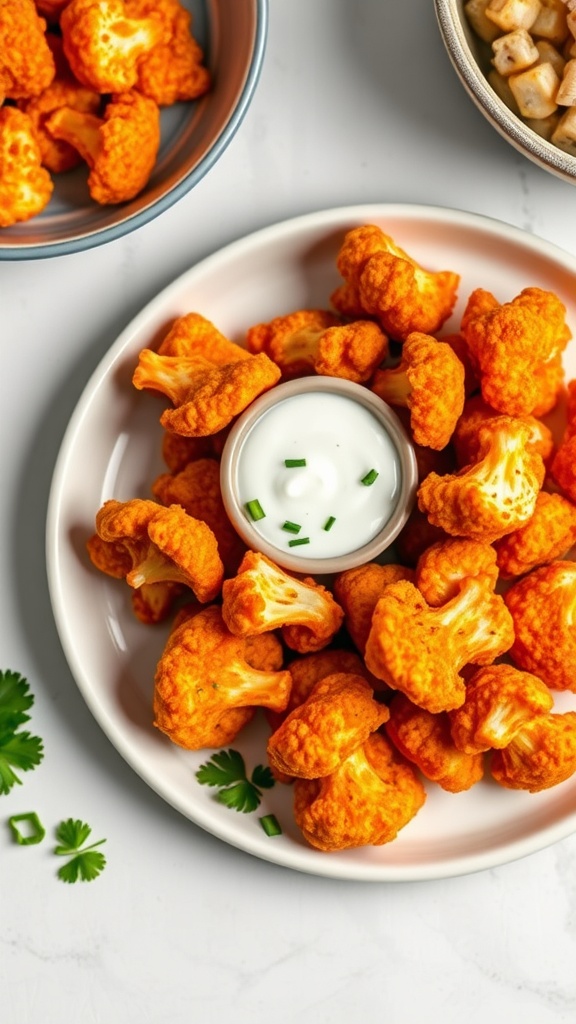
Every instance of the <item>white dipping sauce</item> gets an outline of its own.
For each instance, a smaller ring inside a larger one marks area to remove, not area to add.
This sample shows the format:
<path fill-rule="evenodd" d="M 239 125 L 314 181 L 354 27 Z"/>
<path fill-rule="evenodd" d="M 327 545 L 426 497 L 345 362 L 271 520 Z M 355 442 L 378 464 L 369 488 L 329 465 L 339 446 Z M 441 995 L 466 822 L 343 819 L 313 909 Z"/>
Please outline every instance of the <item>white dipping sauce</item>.
<path fill-rule="evenodd" d="M 361 403 L 338 394 L 318 391 L 295 395 L 282 400 L 263 413 L 249 431 L 239 452 L 237 470 L 238 497 L 253 528 L 271 545 L 302 558 L 331 558 L 349 553 L 365 545 L 379 533 L 392 515 L 398 500 L 401 484 L 400 460 L 392 439 L 378 418 Z M 245 506 L 254 500 L 260 504 L 265 516 L 255 522 Z M 306 466 L 287 467 L 284 460 L 306 460 Z M 373 471 L 377 473 L 373 483 L 366 485 L 361 480 Z M 297 533 L 283 528 L 286 521 L 301 527 Z M 307 538 L 309 543 L 290 545 Z M 324 528 L 334 518 L 329 529 Z"/>

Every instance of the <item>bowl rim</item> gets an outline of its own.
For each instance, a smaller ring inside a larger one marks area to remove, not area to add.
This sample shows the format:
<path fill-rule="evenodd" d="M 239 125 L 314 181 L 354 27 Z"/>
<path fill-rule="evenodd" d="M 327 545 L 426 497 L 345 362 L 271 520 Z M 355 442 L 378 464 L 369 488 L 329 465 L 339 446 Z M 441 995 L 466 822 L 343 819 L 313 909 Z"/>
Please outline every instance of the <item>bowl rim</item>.
<path fill-rule="evenodd" d="M 457 0 L 434 0 L 437 22 L 449 57 L 470 98 L 501 135 L 521 153 L 543 169 L 553 173 L 570 183 L 576 183 L 576 157 L 560 149 L 540 136 L 512 112 L 498 97 L 489 84 L 470 47 L 465 34 Z"/>
<path fill-rule="evenodd" d="M 268 30 L 268 10 L 269 0 L 253 0 L 255 6 L 254 15 L 254 44 L 246 78 L 236 104 L 218 137 L 204 157 L 168 192 L 153 203 L 123 219 L 118 223 L 105 228 L 84 232 L 76 237 L 59 241 L 7 246 L 2 245 L 0 233 L 0 262 L 41 259 L 67 255 L 88 250 L 115 240 L 133 232 L 153 220 L 176 203 L 196 185 L 214 165 L 232 140 L 244 118 L 253 96 L 262 68 Z"/>

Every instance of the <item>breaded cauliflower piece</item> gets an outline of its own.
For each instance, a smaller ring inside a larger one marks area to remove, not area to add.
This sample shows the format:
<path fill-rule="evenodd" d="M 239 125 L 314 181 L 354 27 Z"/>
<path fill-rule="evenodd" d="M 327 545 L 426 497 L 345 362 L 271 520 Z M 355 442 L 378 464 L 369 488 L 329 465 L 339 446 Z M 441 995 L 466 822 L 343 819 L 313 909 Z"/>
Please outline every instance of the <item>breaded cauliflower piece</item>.
<path fill-rule="evenodd" d="M 161 449 L 162 457 L 170 472 L 174 474 L 180 472 L 191 462 L 201 458 L 220 458 L 228 433 L 227 429 L 216 434 L 203 437 L 186 437 L 167 431 L 163 431 Z"/>
<path fill-rule="evenodd" d="M 396 553 L 402 564 L 414 568 L 419 558 L 429 546 L 441 540 L 447 539 L 447 534 L 439 527 L 432 525 L 425 514 L 415 507 L 411 512 L 395 543 Z"/>
<path fill-rule="evenodd" d="M 139 60 L 155 46 L 169 41 L 170 35 L 168 28 L 159 17 L 133 18 L 128 16 L 126 5 L 122 0 L 71 0 L 60 14 L 60 22 L 64 51 L 73 73 L 80 83 L 102 94 L 127 92 L 137 86 Z"/>
<path fill-rule="evenodd" d="M 3 90 L 6 98 L 18 100 L 38 95 L 49 86 L 55 76 L 56 68 L 53 56 L 45 36 L 46 21 L 40 17 L 33 0 L 0 0 L 0 65 Z"/>
<path fill-rule="evenodd" d="M 381 564 L 372 562 L 341 572 L 335 576 L 333 586 L 334 596 L 345 612 L 345 626 L 358 651 L 363 655 L 371 626 L 372 616 L 377 603 L 390 583 L 402 580 L 413 580 L 414 574 L 412 570 L 398 564 Z"/>
<path fill-rule="evenodd" d="M 156 500 L 167 506 L 174 504 L 180 505 L 188 515 L 203 521 L 210 527 L 217 541 L 219 553 L 228 574 L 235 573 L 246 549 L 244 544 L 234 529 L 226 513 L 222 498 L 220 486 L 220 466 L 217 460 L 209 458 L 202 458 L 189 463 L 177 474 L 163 473 L 152 484 L 152 492 Z"/>
<path fill-rule="evenodd" d="M 562 352 L 572 335 L 565 321 L 566 308 L 554 293 L 535 287 L 524 288 L 511 302 L 500 305 L 490 293 L 472 293 L 462 319 L 461 331 L 468 345 L 479 380 L 483 399 L 497 411 L 510 416 L 531 415 L 543 403 L 543 381 L 548 395 L 549 383 L 544 367 Z"/>
<path fill-rule="evenodd" d="M 181 584 L 167 581 L 143 584 L 132 592 L 131 601 L 134 614 L 139 621 L 146 625 L 154 625 L 166 621 L 172 610 L 176 601 L 185 593 L 186 588 Z"/>
<path fill-rule="evenodd" d="M 433 607 L 440 606 L 457 596 L 463 581 L 468 578 L 481 577 L 494 591 L 498 577 L 498 567 L 496 563 L 496 553 L 492 545 L 464 538 L 450 538 L 433 544 L 421 555 L 416 566 L 414 581 L 427 603 Z"/>
<path fill-rule="evenodd" d="M 288 665 L 292 678 L 292 687 L 289 702 L 286 711 L 290 712 L 304 703 L 317 683 L 329 676 L 339 673 L 345 673 L 364 677 L 373 689 L 377 688 L 381 681 L 374 678 L 367 670 L 362 659 L 356 652 L 339 648 L 326 648 L 318 652 L 293 658 Z"/>
<path fill-rule="evenodd" d="M 482 779 L 484 772 L 483 757 L 478 753 L 464 753 L 455 746 L 450 731 L 450 720 L 446 712 L 434 714 L 413 704 L 403 693 L 394 696 L 390 705 L 390 718 L 385 727 L 387 736 L 400 753 L 419 768 L 423 775 L 448 792 L 455 793 L 467 790 Z"/>
<path fill-rule="evenodd" d="M 465 395 L 467 399 L 479 390 L 479 383 L 465 338 L 459 331 L 453 333 L 439 336 L 437 340 L 450 346 L 455 354 L 463 365 L 465 374 L 464 385 Z"/>
<path fill-rule="evenodd" d="M 400 830 L 412 820 L 426 800 L 426 791 L 412 766 L 400 759 L 384 736 L 375 732 L 330 775 L 318 780 L 296 779 L 294 783 L 294 818 L 304 837 L 311 846 L 325 852 L 330 852 L 370 845 L 379 846 L 394 840 Z"/>
<path fill-rule="evenodd" d="M 513 619 L 515 638 L 509 654 L 516 666 L 538 676 L 554 691 L 572 690 L 576 693 L 576 562 L 559 560 L 550 564 L 537 568 L 513 584 L 506 593 L 505 601 Z"/>
<path fill-rule="evenodd" d="M 290 648 L 304 654 L 319 650 L 328 645 L 342 624 L 344 613 L 328 589 L 311 578 L 298 579 L 286 573 L 260 552 L 247 551 L 234 578 L 225 580 L 222 589 L 224 622 L 235 635 L 248 636 L 281 628 L 283 639 Z"/>
<path fill-rule="evenodd" d="M 220 747 L 231 742 L 260 706 L 282 711 L 288 701 L 291 680 L 289 671 L 270 671 L 253 669 L 246 657 L 246 641 L 231 634 L 224 624 L 219 606 L 210 606 L 183 621 L 170 635 L 156 668 L 153 703 L 154 725 L 174 743 L 182 747 L 195 750 L 207 747 Z"/>
<path fill-rule="evenodd" d="M 481 426 L 490 426 L 491 422 L 498 419 L 500 414 L 485 402 L 481 395 L 473 395 L 465 403 L 463 411 L 458 420 L 452 439 L 456 456 L 457 463 L 460 468 L 478 461 L 480 449 L 479 430 Z M 553 451 L 554 445 L 553 435 L 549 427 L 533 415 L 516 417 L 522 420 L 530 429 L 530 435 L 526 445 L 538 453 L 546 463 Z"/>
<path fill-rule="evenodd" d="M 134 588 L 157 582 L 172 582 L 182 584 L 190 588 L 200 602 L 213 601 L 220 590 L 224 574 L 224 569 L 213 532 L 205 523 L 190 516 L 177 504 L 166 508 L 151 500 L 135 499 L 121 502 L 110 498 L 99 510 L 96 516 L 96 532 L 101 541 L 113 545 L 112 552 L 117 564 L 118 546 L 123 544 L 131 560 L 131 566 L 125 577 L 127 583 Z M 88 553 L 92 556 L 97 548 L 89 542 Z M 101 569 L 101 563 L 95 562 L 96 567 Z"/>
<path fill-rule="evenodd" d="M 355 309 L 366 315 L 377 318 L 385 333 L 395 340 L 403 341 L 412 331 L 435 334 L 451 314 L 456 301 L 460 276 L 452 271 L 428 271 L 397 245 L 391 237 L 374 225 L 364 225 L 346 233 L 337 258 L 337 266 L 345 281 L 345 289 L 339 288 L 333 293 L 331 300 L 335 308 L 346 315 Z"/>
<path fill-rule="evenodd" d="M 431 472 L 420 485 L 417 495 L 419 509 L 427 515 L 431 523 L 444 529 L 446 533 L 490 543 L 517 529 L 530 519 L 534 511 L 537 497 L 544 479 L 545 469 L 541 456 L 527 446 L 531 429 L 520 419 L 502 416 L 479 428 L 479 461 L 455 473 L 442 476 Z"/>
<path fill-rule="evenodd" d="M 439 608 L 430 607 L 414 584 L 404 580 L 390 584 L 376 606 L 365 651 L 366 667 L 376 676 L 382 679 L 393 689 L 402 691 L 412 702 L 434 714 L 461 706 L 465 699 L 465 686 L 460 670 L 467 664 L 489 664 L 510 648 L 514 640 L 512 619 L 501 596 L 493 592 L 491 585 L 484 577 L 472 577 L 462 581 L 458 595 Z"/>
<path fill-rule="evenodd" d="M 250 352 L 226 338 L 211 321 L 196 312 L 189 312 L 175 319 L 167 332 L 163 337 L 157 350 L 159 355 L 170 356 L 201 357 L 215 366 L 222 366 L 232 362 L 250 358 Z"/>
<path fill-rule="evenodd" d="M 450 346 L 426 334 L 412 331 L 403 344 L 401 361 L 396 367 L 376 370 L 370 389 L 389 405 L 405 407 L 410 410 L 410 428 L 416 444 L 439 450 L 444 449 L 450 440 L 464 406 L 465 397 L 464 382 L 465 373 L 463 365 Z"/>
<path fill-rule="evenodd" d="M 171 399 L 175 408 L 165 410 L 159 420 L 168 431 L 186 436 L 204 436 L 220 432 L 258 396 L 272 387 L 280 380 L 281 370 L 263 353 L 217 366 L 211 364 L 201 356 L 162 356 L 147 348 L 140 352 L 138 365 L 133 376 L 134 386 L 140 390 L 145 388 L 159 391 Z"/>
<path fill-rule="evenodd" d="M 547 686 L 535 675 L 521 671 L 508 664 L 501 663 L 479 668 L 467 681 L 465 703 L 449 713 L 451 736 L 458 750 L 471 754 L 506 747 L 520 730 L 537 717 L 548 714 L 553 708 L 553 698 Z"/>
<path fill-rule="evenodd" d="M 153 101 L 133 90 L 125 93 L 114 94 L 106 106 L 102 117 L 80 111 L 71 106 L 58 107 L 45 121 L 45 128 L 54 139 L 61 140 L 76 148 L 89 167 L 88 187 L 92 200 L 103 205 L 117 204 L 131 200 L 146 186 L 155 164 L 160 142 L 160 130 L 159 109 Z"/>
<path fill-rule="evenodd" d="M 283 376 L 289 378 L 312 372 L 322 375 L 339 377 L 361 383 L 368 381 L 377 367 L 388 355 L 388 339 L 375 322 L 359 319 L 347 324 L 334 313 L 320 309 L 303 309 L 275 318 L 270 322 L 254 325 L 247 331 L 246 344 L 251 353 L 263 351 L 281 368 Z"/>
<path fill-rule="evenodd" d="M 336 672 L 316 683 L 306 700 L 287 715 L 283 722 L 268 740 L 267 749 L 268 759 L 273 772 L 293 777 L 315 779 L 329 775 L 373 733 L 389 718 L 388 708 L 374 700 L 373 691 L 363 676 L 341 672 Z"/>
<path fill-rule="evenodd" d="M 492 754 L 491 771 L 496 782 L 509 789 L 527 790 L 532 793 L 548 789 L 565 781 L 576 772 L 576 712 L 572 711 L 561 714 L 551 714 L 537 717 L 518 732 L 508 746 Z"/>
<path fill-rule="evenodd" d="M 45 121 L 53 111 L 66 107 L 96 116 L 100 110 L 101 96 L 96 92 L 81 85 L 70 78 L 55 78 L 49 86 L 36 96 L 19 102 L 18 106 L 32 119 L 40 149 L 42 165 L 54 173 L 61 173 L 74 167 L 81 163 L 82 157 L 75 147 L 64 141 L 53 137 L 45 128 Z"/>
<path fill-rule="evenodd" d="M 538 566 L 563 558 L 576 542 L 576 505 L 559 494 L 541 491 L 537 498 L 533 515 L 523 526 L 495 543 L 498 566 L 501 578 L 508 579 L 525 574 Z"/>
<path fill-rule="evenodd" d="M 553 480 L 569 500 L 576 503 L 576 433 L 563 438 L 554 455 L 550 467 L 550 474 Z"/>
<path fill-rule="evenodd" d="M 208 92 L 211 85 L 211 74 L 203 62 L 203 52 L 192 33 L 190 12 L 176 0 L 126 0 L 125 4 L 127 17 L 138 20 L 159 19 L 167 32 L 162 42 L 157 43 L 137 60 L 137 78 L 135 84 L 139 91 L 153 99 L 160 106 L 169 106 L 176 102 L 196 99 Z"/>
<path fill-rule="evenodd" d="M 54 186 L 48 171 L 41 166 L 41 152 L 32 120 L 28 115 L 12 106 L 5 106 L 0 109 L 0 227 L 7 227 L 19 222 L 25 222 L 39 213 L 46 207 L 51 198 Z"/>

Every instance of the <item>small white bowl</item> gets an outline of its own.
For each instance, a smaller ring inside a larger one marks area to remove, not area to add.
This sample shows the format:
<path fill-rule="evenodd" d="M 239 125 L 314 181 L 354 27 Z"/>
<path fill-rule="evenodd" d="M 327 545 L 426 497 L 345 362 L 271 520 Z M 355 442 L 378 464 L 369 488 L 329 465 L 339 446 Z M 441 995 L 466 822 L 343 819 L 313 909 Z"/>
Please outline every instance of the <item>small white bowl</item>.
<path fill-rule="evenodd" d="M 493 127 L 517 150 L 537 165 L 571 183 L 576 184 L 576 157 L 549 142 L 513 113 L 492 88 L 486 77 L 490 70 L 489 57 L 486 57 L 486 44 L 476 37 L 468 22 L 464 12 L 464 0 L 435 0 L 435 8 L 440 31 L 448 54 L 462 84 L 473 101 Z"/>

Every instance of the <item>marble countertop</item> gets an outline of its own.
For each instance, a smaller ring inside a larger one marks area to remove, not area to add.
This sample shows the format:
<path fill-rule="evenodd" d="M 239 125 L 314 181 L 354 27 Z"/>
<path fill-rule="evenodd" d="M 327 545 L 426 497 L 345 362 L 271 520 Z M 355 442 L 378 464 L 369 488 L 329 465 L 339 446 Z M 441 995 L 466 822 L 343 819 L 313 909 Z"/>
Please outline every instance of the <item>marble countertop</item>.
<path fill-rule="evenodd" d="M 27 676 L 35 695 L 33 730 L 45 738 L 43 765 L 0 801 L 0 981 L 2 1024 L 214 1024 L 227 1019 L 239 1024 L 344 1024 L 355 1019 L 371 1022 L 522 1020 L 524 1024 L 570 1024 L 576 1017 L 576 835 L 515 862 L 456 878 L 391 884 L 344 881 L 300 873 L 257 859 L 210 836 L 171 808 L 132 771 L 93 719 L 67 666 L 53 621 L 45 572 L 44 533 L 49 486 L 63 433 L 90 373 L 121 330 L 162 288 L 201 258 L 253 230 L 305 212 L 364 203 L 432 204 L 487 215 L 541 237 L 576 255 L 576 189 L 526 161 L 492 130 L 464 93 L 445 55 L 430 1 L 271 0 L 267 52 L 256 95 L 240 129 L 214 168 L 191 193 L 157 219 L 125 238 L 71 257 L 0 264 L 1 418 L 2 423 L 0 549 L 2 664 Z M 35 808 L 47 827 L 72 815 L 92 824 L 95 838 L 106 836 L 107 868 L 94 883 L 64 886 L 56 878 L 52 843 L 20 848 L 11 840 L 7 818 Z"/>

